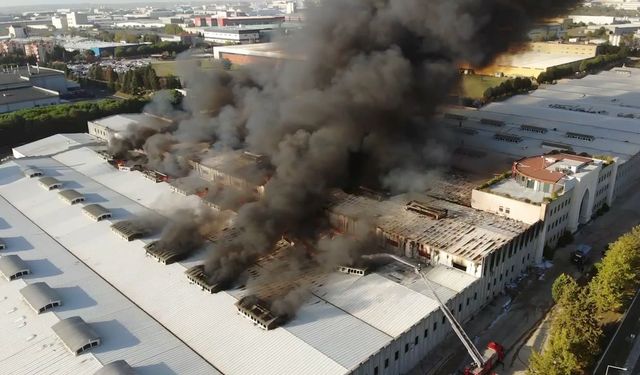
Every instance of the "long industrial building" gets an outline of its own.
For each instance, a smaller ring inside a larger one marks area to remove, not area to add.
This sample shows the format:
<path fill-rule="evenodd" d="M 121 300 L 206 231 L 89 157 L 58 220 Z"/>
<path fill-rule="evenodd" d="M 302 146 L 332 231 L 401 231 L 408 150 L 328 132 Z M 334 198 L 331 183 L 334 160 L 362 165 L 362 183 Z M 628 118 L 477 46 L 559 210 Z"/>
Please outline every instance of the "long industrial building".
<path fill-rule="evenodd" d="M 164 207 L 193 207 L 202 203 L 200 196 L 177 193 L 169 184 L 150 179 L 143 172 L 117 169 L 103 159 L 105 143 L 95 135 L 56 135 L 15 149 L 16 159 L 0 164 L 0 200 L 3 205 L 0 237 L 6 245 L 0 257 L 19 256 L 31 274 L 0 282 L 0 288 L 12 291 L 16 314 L 28 322 L 13 335 L 3 336 L 9 346 L 19 341 L 30 351 L 43 345 L 34 338 L 47 337 L 58 355 L 87 374 L 104 366 L 117 367 L 123 361 L 139 374 L 251 374 L 315 373 L 336 374 L 399 374 L 408 372 L 435 349 L 451 331 L 431 288 L 462 323 L 471 318 L 532 264 L 541 247 L 540 233 L 541 223 L 529 224 L 422 196 L 402 196 L 383 201 L 336 191 L 331 197 L 334 204 L 329 213 L 338 230 L 349 233 L 351 220 L 357 211 L 380 215 L 375 226 L 380 247 L 398 255 L 429 261 L 423 271 L 432 286 L 428 288 L 410 267 L 394 263 L 372 270 L 343 267 L 312 282 L 310 297 L 291 320 L 277 324 L 259 306 L 246 304 L 247 290 L 240 286 L 214 293 L 204 292 L 191 271 L 207 257 L 202 251 L 166 266 L 161 254 L 152 249 L 159 235 L 133 231 L 129 223 L 139 217 L 168 214 Z M 40 314 L 23 304 L 18 290 L 37 282 L 44 282 L 60 296 L 61 306 L 35 305 L 36 310 L 46 307 Z M 79 267 L 116 296 L 102 303 L 106 291 L 96 292 L 61 260 L 68 257 L 75 268 Z M 16 355 L 0 360 L 0 368 L 16 368 L 33 359 L 17 346 Z M 79 325 L 87 343 L 67 343 L 58 328 Z M 18 327 L 14 316 L 7 316 L 0 324 Z M 121 121 L 125 130 L 132 119 L 126 116 L 109 121 Z M 46 368 L 46 352 L 34 365 Z M 171 352 L 156 341 L 174 345 Z M 14 269 L 23 269 L 21 262 L 13 261 Z M 156 335 L 147 337 L 142 326 Z M 56 324 L 69 316 L 70 322 Z"/>
<path fill-rule="evenodd" d="M 565 231 L 573 232 L 586 223 L 600 210 L 613 205 L 616 197 L 636 185 L 640 176 L 640 94 L 637 90 L 640 80 L 640 68 L 617 68 L 580 79 L 561 80 L 557 85 L 546 85 L 526 95 L 516 96 L 503 102 L 493 103 L 480 109 L 447 108 L 441 121 L 451 132 L 454 142 L 465 151 L 457 155 L 459 164 L 502 165 L 504 171 L 511 171 L 487 186 L 482 186 L 472 192 L 472 207 L 530 223 L 541 220 L 545 222 L 545 243 L 553 247 Z"/>

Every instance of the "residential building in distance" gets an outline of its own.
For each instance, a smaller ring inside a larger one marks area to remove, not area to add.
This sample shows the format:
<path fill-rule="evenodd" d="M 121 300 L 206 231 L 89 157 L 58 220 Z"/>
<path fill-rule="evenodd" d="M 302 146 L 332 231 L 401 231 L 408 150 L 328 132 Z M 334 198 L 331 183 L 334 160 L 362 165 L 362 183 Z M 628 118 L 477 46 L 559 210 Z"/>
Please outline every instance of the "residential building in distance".
<path fill-rule="evenodd" d="M 86 13 L 75 12 L 71 12 L 66 14 L 67 22 L 69 28 L 76 28 L 85 27 L 89 24 L 88 20 L 87 15 Z"/>
<path fill-rule="evenodd" d="M 21 25 L 11 25 L 9 28 L 9 36 L 13 38 L 26 38 L 27 36 L 26 27 L 25 27 Z"/>

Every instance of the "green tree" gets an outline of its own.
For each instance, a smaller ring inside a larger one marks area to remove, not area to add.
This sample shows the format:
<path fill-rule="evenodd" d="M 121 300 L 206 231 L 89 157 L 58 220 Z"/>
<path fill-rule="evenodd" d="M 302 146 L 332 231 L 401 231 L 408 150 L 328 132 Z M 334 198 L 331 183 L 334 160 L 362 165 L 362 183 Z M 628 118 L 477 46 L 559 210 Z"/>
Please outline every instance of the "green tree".
<path fill-rule="evenodd" d="M 601 263 L 597 264 L 597 274 L 590 283 L 591 289 L 591 295 L 599 311 L 620 311 L 625 304 L 630 299 L 639 283 L 638 278 L 640 274 L 640 227 L 635 227 L 632 231 L 622 236 L 610 246 L 606 256 L 602 259 Z"/>
<path fill-rule="evenodd" d="M 531 356 L 527 373 L 530 375 L 569 375 L 576 374 L 579 365 L 576 356 L 568 348 L 570 347 L 567 337 L 551 337 L 543 353 L 539 353 L 534 351 Z"/>
<path fill-rule="evenodd" d="M 553 299 L 556 303 L 560 303 L 562 298 L 568 297 L 571 298 L 575 295 L 579 287 L 578 286 L 574 278 L 568 275 L 563 273 L 555 280 L 552 286 L 552 295 Z"/>
<path fill-rule="evenodd" d="M 176 24 L 168 24 L 166 25 L 165 26 L 164 31 L 166 34 L 175 35 L 179 35 L 185 32 L 183 28 Z"/>

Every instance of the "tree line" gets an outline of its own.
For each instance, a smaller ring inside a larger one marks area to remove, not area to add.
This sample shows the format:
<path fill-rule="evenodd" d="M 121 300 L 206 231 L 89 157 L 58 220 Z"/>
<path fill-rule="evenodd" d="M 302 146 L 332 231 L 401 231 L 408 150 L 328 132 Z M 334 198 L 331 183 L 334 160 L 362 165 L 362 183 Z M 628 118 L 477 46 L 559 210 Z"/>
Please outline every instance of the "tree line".
<path fill-rule="evenodd" d="M 504 97 L 508 97 L 522 93 L 526 93 L 531 90 L 533 86 L 531 79 L 518 77 L 517 78 L 511 79 L 504 81 L 499 85 L 495 87 L 491 87 L 486 89 L 483 96 L 486 101 Z"/>
<path fill-rule="evenodd" d="M 120 46 L 115 48 L 114 57 L 119 58 L 123 57 L 146 56 L 153 54 L 163 54 L 165 53 L 174 56 L 190 48 L 190 45 L 182 42 L 157 42 L 159 43 L 145 44 L 137 46 Z"/>
<path fill-rule="evenodd" d="M 553 282 L 552 295 L 556 305 L 552 318 L 548 341 L 542 352 L 534 352 L 530 359 L 528 375 L 568 375 L 588 373 L 595 361 L 603 346 L 604 314 L 621 313 L 627 308 L 640 285 L 640 225 L 610 244 L 605 257 L 596 266 L 596 274 L 587 285 L 581 286 L 570 275 L 562 274 Z"/>
<path fill-rule="evenodd" d="M 158 77 L 155 71 L 151 65 L 134 69 L 130 69 L 123 73 L 118 73 L 111 67 L 104 68 L 98 64 L 95 64 L 90 67 L 87 77 L 93 80 L 106 82 L 109 88 L 113 90 L 135 95 L 139 95 L 143 94 L 147 91 L 156 91 L 162 89 L 174 89 L 181 88 L 180 82 L 178 78 L 174 76 Z"/>
<path fill-rule="evenodd" d="M 70 104 L 62 104 L 44 107 L 26 109 L 0 115 L 0 147 L 13 147 L 59 133 L 76 133 L 87 132 L 87 121 L 90 121 L 115 114 L 140 112 L 147 101 L 139 99 L 120 100 L 116 99 L 105 99 L 100 101 L 90 102 L 81 102 Z"/>
<path fill-rule="evenodd" d="M 605 46 L 603 50 L 602 49 L 603 54 L 597 56 L 589 59 L 559 67 L 552 67 L 541 73 L 540 74 L 537 79 L 539 83 L 550 83 L 556 80 L 569 77 L 581 72 L 591 73 L 596 71 L 605 70 L 623 64 L 626 60 L 629 54 L 629 50 L 627 48 L 623 48 L 611 46 Z"/>

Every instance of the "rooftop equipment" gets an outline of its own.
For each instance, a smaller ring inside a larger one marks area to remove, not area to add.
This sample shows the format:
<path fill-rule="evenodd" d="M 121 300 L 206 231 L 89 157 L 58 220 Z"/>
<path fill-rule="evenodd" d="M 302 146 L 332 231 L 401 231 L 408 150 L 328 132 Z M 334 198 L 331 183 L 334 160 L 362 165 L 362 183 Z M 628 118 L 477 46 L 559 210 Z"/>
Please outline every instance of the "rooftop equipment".
<path fill-rule="evenodd" d="M 61 340 L 67 349 L 74 354 L 78 355 L 88 350 L 101 344 L 101 339 L 88 323 L 86 323 L 80 316 L 74 316 L 62 320 L 53 325 L 52 329 Z"/>
<path fill-rule="evenodd" d="M 101 221 L 113 217 L 110 211 L 102 206 L 98 204 L 91 204 L 83 207 L 82 209 L 83 213 L 90 217 L 95 221 Z"/>
<path fill-rule="evenodd" d="M 189 253 L 187 251 L 179 252 L 174 249 L 170 249 L 163 247 L 160 241 L 155 241 L 148 244 L 144 247 L 147 254 L 153 257 L 158 261 L 166 265 L 168 265 L 182 260 L 187 257 Z"/>
<path fill-rule="evenodd" d="M 368 268 L 364 267 L 341 266 L 337 266 L 337 271 L 344 273 L 353 275 L 364 276 L 368 274 L 369 272 Z"/>
<path fill-rule="evenodd" d="M 6 280 L 11 281 L 21 277 L 22 276 L 30 274 L 30 270 L 24 261 L 17 255 L 8 255 L 0 257 L 0 272 L 2 273 Z"/>
<path fill-rule="evenodd" d="M 467 120 L 467 118 L 466 116 L 452 113 L 444 113 L 444 118 L 449 119 L 451 119 L 461 121 Z"/>
<path fill-rule="evenodd" d="M 6 249 L 6 245 L 2 239 L 1 237 L 0 240 L 0 250 L 4 250 Z"/>
<path fill-rule="evenodd" d="M 85 200 L 84 196 L 78 192 L 74 190 L 63 190 L 58 193 L 59 197 L 60 198 L 69 204 L 72 205 L 82 202 L 86 201 Z"/>
<path fill-rule="evenodd" d="M 122 238 L 128 241 L 132 241 L 136 239 L 142 238 L 149 234 L 149 230 L 143 227 L 139 224 L 133 221 L 124 220 L 113 224 L 111 226 L 112 231 Z"/>
<path fill-rule="evenodd" d="M 250 295 L 242 298 L 236 303 L 236 307 L 241 314 L 252 321 L 264 330 L 272 330 L 284 324 L 288 318 L 286 315 L 277 315 L 271 311 L 267 303 L 256 296 Z"/>
<path fill-rule="evenodd" d="M 458 133 L 469 135 L 474 135 L 478 134 L 478 130 L 472 128 L 464 127 L 454 127 L 453 130 Z"/>
<path fill-rule="evenodd" d="M 414 212 L 431 218 L 437 220 L 448 217 L 448 210 L 435 207 L 429 205 L 425 203 L 417 201 L 409 201 L 406 206 L 406 210 Z"/>
<path fill-rule="evenodd" d="M 195 284 L 201 287 L 203 291 L 206 291 L 213 294 L 218 292 L 223 289 L 224 285 L 217 283 L 211 283 L 204 269 L 204 265 L 196 265 L 186 270 L 185 273 L 190 281 Z"/>
<path fill-rule="evenodd" d="M 483 124 L 499 127 L 503 127 L 505 124 L 505 122 L 503 121 L 485 118 L 483 118 L 479 121 Z"/>
<path fill-rule="evenodd" d="M 41 186 L 48 190 L 51 190 L 59 188 L 63 185 L 62 184 L 61 182 L 54 178 L 49 176 L 44 176 L 46 177 L 42 177 L 38 180 L 41 185 Z"/>
<path fill-rule="evenodd" d="M 105 365 L 100 369 L 93 374 L 95 375 L 135 375 L 136 373 L 132 367 L 124 360 L 118 360 Z"/>
<path fill-rule="evenodd" d="M 496 133 L 494 136 L 494 139 L 507 142 L 515 143 L 519 143 L 523 141 L 523 138 L 519 136 L 515 135 L 507 134 Z"/>
<path fill-rule="evenodd" d="M 595 137 L 591 135 L 578 133 L 571 132 L 567 132 L 566 135 L 569 138 L 577 139 L 591 142 L 595 140 Z"/>
<path fill-rule="evenodd" d="M 548 131 L 548 129 L 541 127 L 530 125 L 526 125 L 526 124 L 520 126 L 521 130 L 525 131 L 538 133 L 543 134 L 547 133 Z"/>
<path fill-rule="evenodd" d="M 25 300 L 36 313 L 40 314 L 54 307 L 60 306 L 62 305 L 62 301 L 57 292 L 44 282 L 37 282 L 28 285 L 20 290 L 20 292 Z"/>
<path fill-rule="evenodd" d="M 28 167 L 24 169 L 23 172 L 26 177 L 31 178 L 43 176 L 43 172 L 38 169 L 33 167 Z"/>
<path fill-rule="evenodd" d="M 168 175 L 162 173 L 154 170 L 143 170 L 143 173 L 144 177 L 157 183 L 164 182 L 168 181 L 169 179 Z"/>
<path fill-rule="evenodd" d="M 567 151 L 571 151 L 573 150 L 572 146 L 566 144 L 554 142 L 544 141 L 541 145 L 543 148 L 554 149 L 562 150 Z"/>

